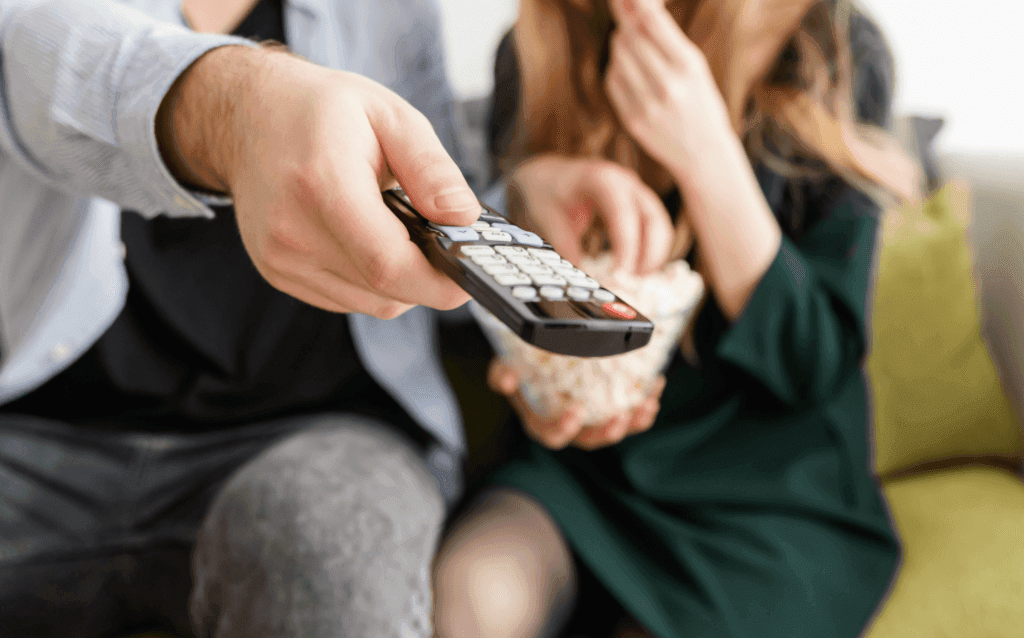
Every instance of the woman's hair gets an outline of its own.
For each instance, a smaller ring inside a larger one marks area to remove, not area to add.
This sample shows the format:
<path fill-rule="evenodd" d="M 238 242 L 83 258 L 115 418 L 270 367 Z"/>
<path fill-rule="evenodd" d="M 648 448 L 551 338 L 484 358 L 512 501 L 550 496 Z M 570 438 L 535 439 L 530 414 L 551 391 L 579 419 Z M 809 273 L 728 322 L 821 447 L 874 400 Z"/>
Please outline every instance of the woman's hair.
<path fill-rule="evenodd" d="M 849 25 L 851 11 L 850 0 L 807 0 L 803 4 L 809 7 L 780 37 L 777 53 L 760 77 L 751 78 L 744 95 L 732 96 L 724 90 L 730 112 L 738 115 L 735 124 L 752 162 L 760 162 L 783 176 L 808 178 L 838 176 L 878 199 L 915 198 L 918 187 L 918 169 L 882 128 L 858 121 L 855 111 Z M 669 176 L 627 135 L 603 90 L 613 23 L 607 0 L 521 0 L 520 15 L 514 30 L 522 82 L 519 130 L 509 161 L 544 152 L 604 157 L 637 170 L 642 179 L 657 190 L 664 190 Z M 701 47 L 720 86 L 733 81 L 721 77 L 730 66 L 728 43 L 707 39 L 708 25 L 730 17 L 709 14 L 755 1 L 770 6 L 768 0 L 667 0 L 666 7 L 687 34 Z"/>

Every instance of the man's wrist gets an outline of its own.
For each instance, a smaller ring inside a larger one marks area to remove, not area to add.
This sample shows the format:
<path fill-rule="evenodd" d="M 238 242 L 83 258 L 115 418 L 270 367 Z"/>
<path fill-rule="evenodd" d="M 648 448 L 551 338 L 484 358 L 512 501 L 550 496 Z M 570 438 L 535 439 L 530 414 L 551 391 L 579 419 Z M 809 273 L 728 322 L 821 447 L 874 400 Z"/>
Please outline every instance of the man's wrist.
<path fill-rule="evenodd" d="M 158 111 L 156 125 L 157 142 L 165 164 L 176 179 L 188 187 L 213 193 L 229 194 L 234 160 L 240 153 L 239 117 L 244 94 L 254 83 L 252 78 L 266 62 L 266 57 L 274 53 L 251 47 L 227 45 L 210 50 L 201 56 L 180 75 L 164 98 Z"/>

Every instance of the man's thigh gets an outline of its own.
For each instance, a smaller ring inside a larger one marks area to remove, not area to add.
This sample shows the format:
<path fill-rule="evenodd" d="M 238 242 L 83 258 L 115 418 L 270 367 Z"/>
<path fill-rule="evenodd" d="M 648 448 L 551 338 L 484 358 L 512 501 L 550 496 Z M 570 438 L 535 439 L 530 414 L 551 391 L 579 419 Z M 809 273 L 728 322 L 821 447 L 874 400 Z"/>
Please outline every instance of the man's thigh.
<path fill-rule="evenodd" d="M 196 563 L 200 578 L 194 607 L 202 611 L 201 622 L 224 624 L 228 607 L 213 610 L 207 603 L 210 586 L 220 592 L 236 591 L 237 570 L 252 573 L 255 566 L 245 561 L 281 560 L 267 546 L 295 559 L 335 561 L 325 575 L 347 573 L 345 551 L 354 552 L 355 568 L 375 552 L 389 565 L 404 563 L 414 572 L 427 543 L 410 541 L 411 525 L 430 537 L 430 525 L 441 526 L 436 485 L 426 472 L 420 449 L 385 424 L 347 415 L 301 417 L 209 433 L 158 435 L 96 431 L 25 417 L 0 415 L 0 626 L 11 628 L 10 622 L 34 623 L 28 635 L 62 635 L 103 636 L 137 626 L 159 625 L 187 636 L 187 593 L 192 584 L 189 557 L 206 513 L 210 511 Z M 293 579 L 271 567 L 259 595 L 285 601 L 295 598 L 296 578 L 302 591 L 311 568 L 291 572 Z M 396 512 L 384 503 L 404 480 L 403 496 L 415 494 L 415 505 L 404 502 Z M 335 529 L 334 555 L 318 535 L 326 526 Z M 239 549 L 263 548 L 238 562 Z M 258 499 L 257 509 L 239 515 L 238 506 L 249 507 Z M 259 520 L 271 511 L 278 522 Z M 248 539 L 235 548 L 237 538 Z"/>
<path fill-rule="evenodd" d="M 200 637 L 230 638 L 257 635 L 272 638 L 298 635 L 337 638 L 428 637 L 432 634 L 430 568 L 445 516 L 443 499 L 419 451 L 400 435 L 368 420 L 351 420 L 342 426 L 327 421 L 270 448 L 234 475 L 217 496 L 204 523 L 194 557 L 195 584 L 191 608 Z"/>

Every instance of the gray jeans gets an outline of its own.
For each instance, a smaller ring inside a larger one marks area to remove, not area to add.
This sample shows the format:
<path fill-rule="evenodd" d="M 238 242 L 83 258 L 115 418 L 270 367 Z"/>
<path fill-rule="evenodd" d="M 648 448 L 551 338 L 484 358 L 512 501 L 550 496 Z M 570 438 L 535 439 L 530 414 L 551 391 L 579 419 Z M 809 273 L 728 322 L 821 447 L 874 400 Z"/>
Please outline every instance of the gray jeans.
<path fill-rule="evenodd" d="M 444 501 L 418 447 L 392 427 L 365 417 L 341 414 L 285 420 L 201 434 L 147 434 L 97 431 L 22 416 L 0 415 L 0 636 L 74 636 L 78 638 L 110 638 L 146 628 L 203 638 L 294 637 L 410 638 L 431 636 L 430 567 L 445 517 Z"/>

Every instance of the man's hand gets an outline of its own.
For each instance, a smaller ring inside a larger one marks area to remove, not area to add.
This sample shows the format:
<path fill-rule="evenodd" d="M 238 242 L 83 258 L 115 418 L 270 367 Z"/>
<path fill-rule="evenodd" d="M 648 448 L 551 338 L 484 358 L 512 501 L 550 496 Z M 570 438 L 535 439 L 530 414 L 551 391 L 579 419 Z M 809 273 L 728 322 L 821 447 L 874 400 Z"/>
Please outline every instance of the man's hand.
<path fill-rule="evenodd" d="M 627 436 L 644 432 L 652 426 L 660 408 L 660 397 L 665 385 L 665 377 L 659 377 L 655 386 L 642 403 L 632 411 L 620 413 L 599 426 L 584 428 L 582 424 L 583 408 L 579 405 L 571 405 L 557 418 L 544 418 L 534 413 L 525 402 L 518 389 L 520 379 L 512 368 L 495 358 L 491 363 L 488 373 L 488 385 L 496 392 L 506 397 L 518 414 L 528 435 L 541 444 L 552 449 L 561 449 L 571 444 L 585 450 L 593 450 L 616 444 Z"/>
<path fill-rule="evenodd" d="M 513 222 L 535 230 L 568 260 L 578 265 L 582 254 L 581 240 L 596 219 L 601 221 L 607 233 L 619 266 L 644 275 L 665 265 L 673 240 L 673 229 L 670 217 L 657 194 L 634 172 L 608 160 L 548 154 L 530 158 L 517 167 L 512 177 L 512 190 L 521 199 L 521 205 L 511 207 Z"/>
<path fill-rule="evenodd" d="M 310 304 L 335 312 L 357 312 L 391 319 L 416 304 L 451 310 L 470 298 L 461 288 L 433 267 L 410 240 L 406 228 L 384 204 L 380 192 L 398 182 L 424 217 L 446 225 L 468 225 L 478 217 L 480 206 L 454 162 L 449 158 L 427 118 L 387 88 L 360 76 L 317 66 L 287 53 L 226 46 L 203 55 L 182 77 L 166 98 L 157 123 L 166 162 L 182 181 L 232 195 L 242 240 L 257 270 L 275 287 Z"/>

